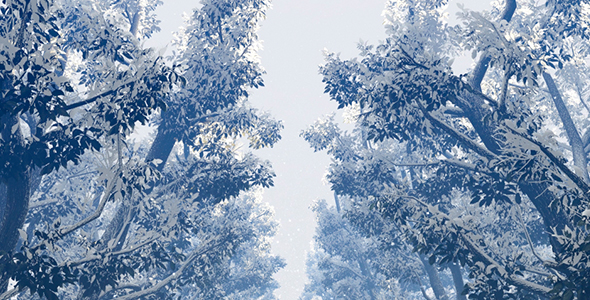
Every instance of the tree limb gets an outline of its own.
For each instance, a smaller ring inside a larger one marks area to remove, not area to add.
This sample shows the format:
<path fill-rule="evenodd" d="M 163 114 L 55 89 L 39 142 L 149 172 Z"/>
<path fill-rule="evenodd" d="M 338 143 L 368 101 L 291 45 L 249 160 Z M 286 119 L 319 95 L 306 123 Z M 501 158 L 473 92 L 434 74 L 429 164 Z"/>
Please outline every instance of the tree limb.
<path fill-rule="evenodd" d="M 121 165 L 118 170 L 114 173 L 113 178 L 109 183 L 105 192 L 95 212 L 83 220 L 69 227 L 62 229 L 58 231 L 58 236 L 62 237 L 78 229 L 96 219 L 101 215 L 106 203 L 111 196 L 118 180 L 119 175 L 121 174 L 122 170 Z"/>
<path fill-rule="evenodd" d="M 481 83 L 486 73 L 489 66 L 489 63 L 491 60 L 490 56 L 484 53 L 474 68 L 470 82 L 469 82 L 471 86 L 481 92 Z M 506 0 L 506 4 L 503 11 L 501 19 L 505 20 L 505 21 L 509 23 L 516 9 L 517 3 L 516 5 L 516 0 Z"/>
<path fill-rule="evenodd" d="M 121 255 L 122 255 L 133 252 L 150 244 L 155 241 L 163 235 L 159 234 L 155 236 L 130 248 L 110 253 L 109 256 L 114 257 Z M 93 261 L 98 260 L 103 258 L 103 256 L 99 255 L 92 255 L 94 256 L 87 257 L 79 261 L 69 263 L 65 263 L 62 265 L 76 266 L 84 264 Z"/>
<path fill-rule="evenodd" d="M 423 109 L 423 111 L 427 119 L 428 119 L 435 125 L 460 142 L 466 147 L 483 156 L 487 158 L 493 158 L 497 156 L 494 153 L 483 147 L 478 144 L 463 134 L 464 133 L 459 132 L 431 113 Z"/>
<path fill-rule="evenodd" d="M 457 230 L 457 234 L 472 254 L 479 258 L 483 262 L 489 266 L 492 266 L 497 269 L 500 276 L 509 283 L 526 290 L 546 296 L 551 289 L 533 282 L 531 282 L 514 274 L 510 274 L 502 265 L 490 256 L 474 242 L 469 235 L 469 231 L 452 220 L 449 216 L 444 213 L 439 211 L 438 214 L 452 224 Z M 432 206 L 418 198 L 413 196 L 404 196 L 404 198 L 412 199 L 422 206 L 428 209 Z"/>
<path fill-rule="evenodd" d="M 102 93 L 82 101 L 67 105 L 63 108 L 66 110 L 70 110 L 89 104 L 94 102 L 103 97 L 106 97 L 115 94 L 120 88 L 124 88 L 135 84 L 137 82 L 135 81 L 130 81 L 128 82 L 123 84 L 115 88 Z"/>
<path fill-rule="evenodd" d="M 509 129 L 515 134 L 536 145 L 540 150 L 542 152 L 548 157 L 551 162 L 557 166 L 559 170 L 560 170 L 582 190 L 582 192 L 586 193 L 590 192 L 590 187 L 583 179 L 573 172 L 564 164 L 546 147 L 539 142 L 523 134 L 508 126 L 505 127 Z"/>
<path fill-rule="evenodd" d="M 0 295 L 0 300 L 6 300 L 10 299 L 15 296 L 19 291 L 19 289 L 18 288 L 14 288 L 5 292 Z"/>
<path fill-rule="evenodd" d="M 222 242 L 218 239 L 216 240 L 219 242 L 213 244 L 208 247 L 197 250 L 192 253 L 183 263 L 179 269 L 168 276 L 155 285 L 151 287 L 138 292 L 133 293 L 118 297 L 117 299 L 122 300 L 130 300 L 135 299 L 152 294 L 154 294 L 174 280 L 175 280 L 183 274 L 184 270 L 194 262 L 197 258 L 221 245 Z"/>
<path fill-rule="evenodd" d="M 569 112 L 551 75 L 545 72 L 542 74 L 551 95 L 559 116 L 562 122 L 568 138 L 569 143 L 572 149 L 574 165 L 582 171 L 582 177 L 586 183 L 590 183 L 590 179 L 587 166 L 588 162 L 586 156 L 583 143 L 578 131 L 575 126 L 572 120 Z"/>

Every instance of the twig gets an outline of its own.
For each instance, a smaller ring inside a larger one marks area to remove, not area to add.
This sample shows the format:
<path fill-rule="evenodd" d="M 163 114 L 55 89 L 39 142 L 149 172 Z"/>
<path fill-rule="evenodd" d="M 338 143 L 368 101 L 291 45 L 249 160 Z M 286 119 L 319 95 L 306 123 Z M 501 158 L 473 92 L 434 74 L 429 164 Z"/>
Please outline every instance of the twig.
<path fill-rule="evenodd" d="M 147 240 L 132 247 L 128 249 L 118 251 L 114 252 L 111 253 L 110 256 L 117 256 L 122 255 L 133 252 L 137 250 L 150 244 L 155 241 L 160 237 L 161 237 L 161 234 L 159 234 Z M 63 265 L 76 266 L 84 264 L 93 261 L 103 258 L 103 257 L 99 255 L 94 255 L 96 256 L 87 257 L 79 261 L 69 263 L 61 264 Z"/>
<path fill-rule="evenodd" d="M 96 219 L 101 215 L 103 210 L 115 187 L 117 182 L 118 182 L 118 178 L 122 171 L 122 167 L 118 167 L 120 168 L 115 173 L 112 180 L 110 181 L 108 186 L 95 212 L 90 216 L 81 221 L 76 224 L 58 231 L 59 236 L 62 237 L 78 229 Z"/>
<path fill-rule="evenodd" d="M 135 299 L 155 293 L 162 288 L 167 285 L 172 281 L 175 280 L 182 275 L 184 271 L 187 267 L 193 263 L 193 261 L 200 257 L 204 254 L 212 250 L 221 245 L 221 242 L 217 239 L 218 242 L 208 247 L 203 249 L 194 251 L 183 263 L 181 267 L 175 272 L 171 274 L 157 284 L 149 288 L 136 292 L 119 297 L 116 299 L 123 300 L 128 300 Z"/>

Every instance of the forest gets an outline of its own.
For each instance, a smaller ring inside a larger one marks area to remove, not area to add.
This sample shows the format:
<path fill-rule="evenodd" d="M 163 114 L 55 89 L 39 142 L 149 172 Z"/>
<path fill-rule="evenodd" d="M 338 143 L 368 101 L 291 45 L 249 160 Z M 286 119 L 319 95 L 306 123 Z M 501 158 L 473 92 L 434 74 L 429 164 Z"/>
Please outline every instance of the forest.
<path fill-rule="evenodd" d="M 280 143 L 284 122 L 250 104 L 251 93 L 265 87 L 258 32 L 272 4 L 269 0 L 201 0 L 174 37 L 172 56 L 145 46 L 144 42 L 160 30 L 156 9 L 163 2 L 135 0 L 1 0 L 0 17 L 0 299 L 278 299 L 276 273 L 287 266 L 285 259 L 273 253 L 271 244 L 280 224 L 262 192 L 273 186 L 276 175 L 269 161 L 256 156 L 256 151 Z M 328 50 L 318 70 L 327 95 L 339 108 L 300 131 L 300 139 L 314 151 L 325 153 L 332 159 L 325 176 L 334 198 L 315 201 L 311 208 L 316 217 L 315 232 L 306 261 L 307 280 L 299 300 L 356 299 L 564 299 L 590 299 L 590 45 L 590 0 L 498 0 L 486 11 L 461 10 L 457 26 L 447 22 L 446 0 L 384 0 L 384 28 L 387 38 L 375 44 L 358 43 L 358 56 L 347 60 Z M 473 65 L 465 74 L 453 71 L 454 60 L 469 60 Z"/>

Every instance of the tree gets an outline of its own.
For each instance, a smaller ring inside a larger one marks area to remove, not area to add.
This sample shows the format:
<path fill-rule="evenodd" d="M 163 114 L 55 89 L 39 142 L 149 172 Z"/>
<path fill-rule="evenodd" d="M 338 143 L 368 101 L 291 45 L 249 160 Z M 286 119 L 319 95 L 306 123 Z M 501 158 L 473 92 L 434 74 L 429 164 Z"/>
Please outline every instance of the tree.
<path fill-rule="evenodd" d="M 110 2 L 64 1 L 60 10 L 53 2 L 6 1 L 2 9 L 3 64 L 2 133 L 2 182 L 6 188 L 0 234 L 5 239 L 1 251 L 2 299 L 27 291 L 52 299 L 62 297 L 94 299 L 116 295 L 120 298 L 171 297 L 176 293 L 187 295 L 244 295 L 268 297 L 276 286 L 270 276 L 284 265 L 280 259 L 268 254 L 268 239 L 274 231 L 269 212 L 243 193 L 257 186 L 271 186 L 273 174 L 267 163 L 239 150 L 235 145 L 238 137 L 248 136 L 252 148 L 270 146 L 280 138 L 281 123 L 247 105 L 248 89 L 262 86 L 262 70 L 257 62 L 257 26 L 268 6 L 268 1 L 203 1 L 201 8 L 194 13 L 178 43 L 181 47 L 174 66 L 169 67 L 149 49 L 141 49 L 139 41 L 157 30 L 152 4 L 129 0 Z M 153 143 L 133 149 L 128 138 L 137 122 L 147 123 L 150 119 L 159 126 Z M 250 259 L 260 260 L 249 271 L 256 276 L 241 285 L 214 287 L 206 285 L 216 279 L 237 278 L 231 271 Z M 31 195 L 35 193 L 34 212 L 26 219 Z M 188 282 L 198 291 L 183 290 L 180 284 Z M 15 281 L 16 287 L 5 292 L 9 278 Z M 253 213 L 259 213 L 260 222 L 249 223 Z M 176 141 L 181 141 L 185 149 L 173 151 Z M 20 234 L 22 245 L 15 249 Z M 61 248 L 70 250 L 60 255 Z M 227 216 L 216 215 L 225 210 Z M 27 231 L 21 228 L 26 220 Z"/>
<path fill-rule="evenodd" d="M 544 298 L 588 299 L 590 251 L 587 153 L 588 135 L 579 133 L 586 121 L 576 120 L 564 96 L 573 83 L 559 85 L 562 77 L 582 74 L 571 70 L 585 66 L 587 30 L 586 1 L 549 1 L 539 6 L 535 2 L 507 0 L 488 13 L 463 12 L 463 25 L 452 27 L 442 21 L 441 8 L 447 1 L 388 1 L 387 17 L 388 39 L 376 47 L 361 45 L 361 59 L 342 60 L 334 54 L 327 54 L 326 63 L 320 70 L 329 95 L 341 107 L 357 108 L 357 123 L 364 133 L 362 140 L 382 155 L 360 158 L 365 164 L 387 162 L 379 169 L 390 174 L 369 173 L 375 168 L 356 168 L 351 164 L 337 163 L 328 177 L 337 193 L 363 197 L 378 211 L 402 230 L 418 252 L 429 255 L 431 263 L 458 262 L 469 268 L 471 281 L 465 286 L 470 298 Z M 451 68 L 453 57 L 470 50 L 477 64 L 469 74 L 455 75 Z M 542 256 L 530 236 L 529 226 L 550 245 L 551 256 Z M 472 219 L 477 206 L 499 218 L 490 224 L 484 219 Z M 453 205 L 453 200 L 470 198 L 465 207 Z M 357 190 L 346 187 L 350 178 L 355 179 Z M 506 220 L 518 220 L 521 215 L 528 219 L 511 224 Z M 391 145 L 393 140 L 400 142 L 397 152 Z M 584 80 L 578 80 L 576 84 L 583 91 Z"/>
<path fill-rule="evenodd" d="M 337 202 L 337 207 L 328 207 L 326 201 L 322 200 L 314 204 L 312 208 L 317 216 L 318 224 L 314 238 L 313 248 L 307 259 L 307 272 L 309 280 L 300 298 L 305 299 L 313 299 L 318 296 L 322 299 L 409 299 L 408 294 L 402 296 L 399 280 L 403 280 L 401 276 L 392 276 L 392 273 L 397 273 L 400 268 L 394 263 L 392 258 L 387 255 L 392 253 L 385 250 L 379 242 L 373 237 L 365 238 L 344 218 Z M 407 279 L 416 278 L 414 274 L 404 274 Z"/>
<path fill-rule="evenodd" d="M 66 93 L 74 93 L 72 84 L 63 76 L 65 60 L 58 19 L 64 16 L 51 2 L 5 1 L 2 8 L 2 83 L 4 92 L 1 109 L 2 121 L 2 180 L 6 187 L 5 210 L 0 233 L 4 241 L 1 251 L 11 252 L 18 237 L 17 229 L 22 227 L 27 211 L 30 193 L 30 174 L 37 166 L 44 175 L 77 160 L 86 149 L 100 149 L 99 139 L 117 133 L 127 135 L 137 121 L 144 121 L 153 110 L 164 105 L 161 99 L 170 89 L 173 70 L 165 66 L 149 51 L 141 51 L 132 46 L 132 42 L 118 35 L 116 29 L 107 27 L 101 35 L 93 37 L 95 45 L 85 47 L 92 52 L 92 58 L 100 57 L 102 63 L 112 67 L 112 73 L 103 80 L 104 86 L 98 86 L 94 96 L 79 102 L 66 102 Z M 104 120 L 74 119 L 69 112 L 85 104 L 92 104 L 93 114 L 106 116 Z M 138 63 L 116 69 L 119 52 L 131 57 L 135 56 Z M 31 116 L 29 136 L 23 136 L 20 119 L 24 115 Z M 113 48 L 104 48 L 99 44 L 107 42 L 111 35 L 119 38 L 112 41 Z M 127 114 L 117 114 L 117 109 Z M 139 97 L 146 100 L 136 102 Z M 106 87 L 115 87 L 105 91 Z"/>
<path fill-rule="evenodd" d="M 389 158 L 401 150 L 400 145 L 390 142 L 381 142 L 378 148 L 367 144 L 363 138 L 364 134 L 362 128 L 357 127 L 352 133 L 342 131 L 336 123 L 332 115 L 316 122 L 301 134 L 310 144 L 315 151 L 326 150 L 333 158 L 327 178 L 335 192 L 336 208 L 339 212 L 339 225 L 334 225 L 327 222 L 319 222 L 317 239 L 329 244 L 317 243 L 317 248 L 344 249 L 354 244 L 348 240 L 370 240 L 371 249 L 367 256 L 372 268 L 390 282 L 399 281 L 401 290 L 397 292 L 407 298 L 416 298 L 418 287 L 425 299 L 431 299 L 427 292 L 429 282 L 436 299 L 448 299 L 450 291 L 454 290 L 457 299 L 465 299 L 460 295 L 463 288 L 462 270 L 456 264 L 444 264 L 442 267 L 450 269 L 451 275 L 441 276 L 443 272 L 430 264 L 428 258 L 423 254 L 414 253 L 410 244 L 406 239 L 406 233 L 395 224 L 370 207 L 370 199 L 380 193 L 384 182 L 399 184 L 404 181 L 404 173 L 394 169 Z M 337 238 L 322 237 L 331 231 L 322 227 L 335 228 L 351 228 L 347 231 L 329 235 Z M 442 281 L 450 276 L 455 284 L 453 289 L 450 280 Z M 319 268 L 311 264 L 310 274 Z M 328 282 L 316 282 L 319 289 Z M 354 253 L 363 253 L 364 250 L 353 248 Z M 348 113 L 348 121 L 355 116 Z"/>

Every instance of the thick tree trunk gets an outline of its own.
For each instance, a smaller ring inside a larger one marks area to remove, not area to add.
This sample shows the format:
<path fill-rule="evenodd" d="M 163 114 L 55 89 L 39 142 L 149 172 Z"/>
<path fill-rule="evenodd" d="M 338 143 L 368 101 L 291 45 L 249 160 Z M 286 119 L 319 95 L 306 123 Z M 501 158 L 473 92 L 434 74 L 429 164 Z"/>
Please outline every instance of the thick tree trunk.
<path fill-rule="evenodd" d="M 0 181 L 0 227 L 1 229 L 2 220 L 4 219 L 4 215 L 6 207 L 7 197 L 7 188 L 6 184 Z"/>
<path fill-rule="evenodd" d="M 6 204 L 5 213 L 2 222 L 2 229 L 0 232 L 0 251 L 7 252 L 12 252 L 17 244 L 19 237 L 18 229 L 22 228 L 25 221 L 29 205 L 29 193 L 30 185 L 29 172 L 24 170 L 15 174 L 11 177 L 5 179 L 5 183 L 7 187 L 6 192 Z"/>
<path fill-rule="evenodd" d="M 0 254 L 5 253 L 12 253 L 14 250 L 19 238 L 19 230 L 24 224 L 28 211 L 30 195 L 30 173 L 28 167 L 23 165 L 19 153 L 13 152 L 24 147 L 24 138 L 19 128 L 13 131 L 13 126 L 18 126 L 19 122 L 19 116 L 4 115 L 0 121 L 5 125 L 5 129 L 1 132 L 2 140 L 0 154 L 10 158 L 5 170 L 2 170 L 2 177 L 0 181 L 5 185 L 4 208 L 4 212 L 0 221 Z M 7 286 L 8 278 L 2 276 L 0 279 L 0 293 L 4 292 Z"/>
<path fill-rule="evenodd" d="M 420 259 L 429 278 L 430 284 L 432 288 L 435 295 L 436 299 L 441 300 L 449 300 L 441 281 L 439 275 L 438 270 L 428 262 L 428 259 L 424 255 L 420 254 Z"/>

